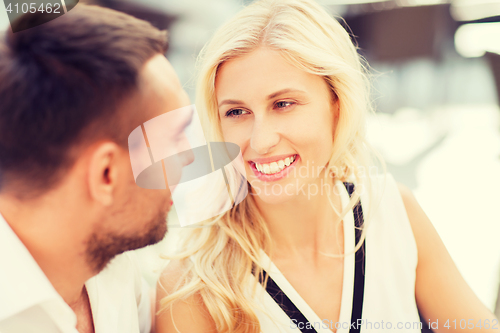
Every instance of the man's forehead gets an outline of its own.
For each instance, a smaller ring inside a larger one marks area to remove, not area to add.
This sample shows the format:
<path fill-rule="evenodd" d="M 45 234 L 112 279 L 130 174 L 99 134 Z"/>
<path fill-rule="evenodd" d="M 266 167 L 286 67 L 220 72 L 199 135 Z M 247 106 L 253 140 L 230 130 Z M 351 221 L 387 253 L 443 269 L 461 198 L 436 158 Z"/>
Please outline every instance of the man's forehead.
<path fill-rule="evenodd" d="M 182 87 L 176 74 L 173 68 L 163 55 L 156 55 L 144 65 L 141 75 L 140 90 L 145 108 L 144 112 L 148 113 L 149 119 L 161 114 L 189 105 L 189 99 L 186 93 Z"/>
<path fill-rule="evenodd" d="M 166 98 L 171 99 L 176 97 L 179 98 L 184 92 L 178 77 L 173 68 L 166 58 L 162 55 L 158 54 L 146 62 L 141 72 L 141 80 L 142 88 L 147 92 L 155 92 L 166 97 Z"/>

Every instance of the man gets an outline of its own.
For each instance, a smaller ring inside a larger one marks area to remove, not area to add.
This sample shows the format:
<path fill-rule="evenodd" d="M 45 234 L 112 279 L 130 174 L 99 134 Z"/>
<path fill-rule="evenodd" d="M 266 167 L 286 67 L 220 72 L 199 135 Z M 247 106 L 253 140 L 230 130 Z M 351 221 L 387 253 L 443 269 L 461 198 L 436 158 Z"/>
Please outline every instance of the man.
<path fill-rule="evenodd" d="M 114 258 L 117 254 L 159 242 L 166 234 L 166 216 L 172 204 L 170 190 L 143 189 L 135 184 L 129 156 L 127 138 L 132 131 L 146 121 L 164 113 L 189 105 L 189 101 L 172 68 L 163 55 L 166 47 L 166 33 L 153 28 L 150 24 L 111 10 L 80 4 L 66 14 L 52 21 L 18 33 L 7 33 L 0 45 L 0 333 L 91 332 L 122 333 L 150 331 L 151 326 L 150 298 L 133 263 L 133 258 L 127 253 Z M 42 14 L 37 13 L 21 18 L 27 26 L 35 26 Z M 191 162 L 188 157 L 181 162 L 185 165 Z"/>

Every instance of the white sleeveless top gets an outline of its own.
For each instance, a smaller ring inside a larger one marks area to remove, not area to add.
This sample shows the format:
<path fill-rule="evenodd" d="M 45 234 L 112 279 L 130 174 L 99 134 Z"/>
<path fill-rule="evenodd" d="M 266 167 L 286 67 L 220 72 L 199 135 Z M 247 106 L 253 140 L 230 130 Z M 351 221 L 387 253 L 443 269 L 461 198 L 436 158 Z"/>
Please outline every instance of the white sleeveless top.
<path fill-rule="evenodd" d="M 417 251 L 416 244 L 408 217 L 396 183 L 390 174 L 371 177 L 372 192 L 375 196 L 371 198 L 368 191 L 361 192 L 361 205 L 363 209 L 365 224 L 368 222 L 365 244 L 365 266 L 364 294 L 362 306 L 362 318 L 363 322 L 359 321 L 359 332 L 421 332 L 420 320 L 415 299 L 415 284 L 417 260 Z M 262 250 L 263 266 L 269 276 L 300 311 L 318 333 L 347 333 L 355 331 L 351 324 L 355 268 L 354 253 L 344 257 L 344 271 L 340 315 L 338 324 L 319 317 L 295 290 Z M 301 327 L 291 320 L 263 287 L 259 283 L 255 299 L 260 307 L 255 310 L 261 326 L 262 333 L 299 333 Z M 351 253 L 355 245 L 354 217 L 352 209 L 344 218 L 344 253 Z M 335 185 L 341 197 L 342 206 L 346 207 L 350 201 L 348 192 L 342 182 L 337 181 Z"/>

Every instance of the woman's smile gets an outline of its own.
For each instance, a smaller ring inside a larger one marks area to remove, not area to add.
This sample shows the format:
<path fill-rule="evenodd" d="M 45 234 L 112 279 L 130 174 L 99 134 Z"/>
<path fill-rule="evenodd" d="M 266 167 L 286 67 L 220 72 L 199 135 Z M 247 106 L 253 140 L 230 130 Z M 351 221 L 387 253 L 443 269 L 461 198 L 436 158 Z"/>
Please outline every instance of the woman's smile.
<path fill-rule="evenodd" d="M 272 181 L 276 181 L 281 179 L 287 176 L 292 170 L 298 162 L 299 158 L 299 154 L 292 154 L 294 155 L 277 156 L 265 159 L 257 159 L 248 162 L 248 163 L 254 174 L 259 180 L 268 182 Z"/>

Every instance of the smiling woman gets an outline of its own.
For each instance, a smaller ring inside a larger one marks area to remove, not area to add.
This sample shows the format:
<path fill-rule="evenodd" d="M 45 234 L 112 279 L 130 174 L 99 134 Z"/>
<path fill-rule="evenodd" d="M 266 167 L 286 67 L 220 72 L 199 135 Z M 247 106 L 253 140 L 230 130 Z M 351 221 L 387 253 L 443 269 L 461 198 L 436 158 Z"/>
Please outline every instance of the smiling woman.
<path fill-rule="evenodd" d="M 288 193 L 293 196 L 301 186 L 306 187 L 317 182 L 318 178 L 312 173 L 313 163 L 324 166 L 329 162 L 333 149 L 335 120 L 338 119 L 338 103 L 325 80 L 320 76 L 308 73 L 292 65 L 284 59 L 280 52 L 266 47 L 260 47 L 249 54 L 226 62 L 219 67 L 215 84 L 217 100 L 223 101 L 219 104 L 219 115 L 223 139 L 237 144 L 241 147 L 247 170 L 247 177 L 253 191 L 261 193 L 256 199 L 276 204 L 290 199 Z M 279 185 L 284 187 L 288 184 L 287 193 L 281 196 L 274 195 L 265 189 L 271 185 Z M 239 96 L 239 100 L 232 100 L 230 96 Z M 296 172 L 303 168 L 301 176 Z M 308 177 L 303 177 L 304 171 Z M 248 78 L 241 81 L 241 77 Z"/>
<path fill-rule="evenodd" d="M 376 170 L 365 134 L 365 117 L 370 112 L 369 85 L 362 60 L 345 29 L 322 8 L 311 0 L 260 0 L 247 7 L 220 29 L 202 52 L 198 95 L 200 112 L 213 141 L 233 142 L 240 146 L 245 166 L 249 196 L 225 214 L 204 223 L 203 228 L 187 228 L 179 252 L 166 268 L 158 283 L 157 332 L 298 332 L 358 332 L 376 329 L 406 332 L 421 332 L 419 309 L 425 319 L 444 324 L 466 320 L 496 322 L 490 328 L 499 328 L 496 318 L 481 304 L 461 277 L 428 219 L 408 191 L 399 188 L 390 175 L 366 172 Z M 437 331 L 450 331 L 447 326 L 433 327 Z"/>

